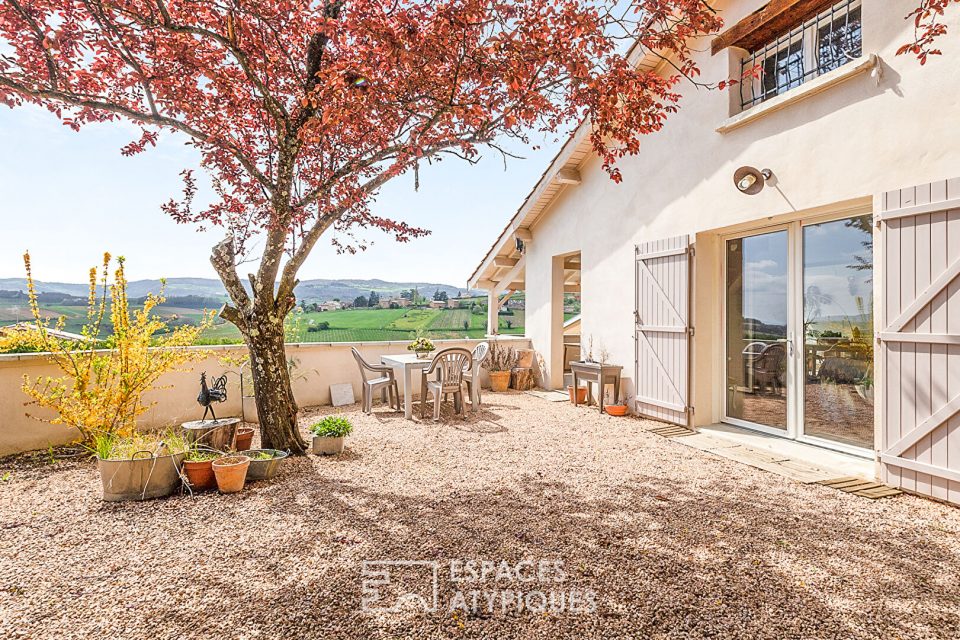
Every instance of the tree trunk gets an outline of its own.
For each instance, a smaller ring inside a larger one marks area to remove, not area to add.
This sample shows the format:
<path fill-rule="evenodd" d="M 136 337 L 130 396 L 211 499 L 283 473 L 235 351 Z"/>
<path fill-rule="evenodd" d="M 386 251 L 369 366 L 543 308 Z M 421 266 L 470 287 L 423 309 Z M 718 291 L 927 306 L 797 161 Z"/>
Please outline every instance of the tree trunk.
<path fill-rule="evenodd" d="M 305 454 L 308 444 L 301 435 L 298 426 L 298 409 L 292 390 L 289 370 L 285 352 L 283 318 L 254 316 L 248 319 L 244 338 L 248 348 L 261 433 L 262 447 L 289 451 L 296 455 Z"/>
<path fill-rule="evenodd" d="M 249 276 L 253 297 L 249 295 L 237 275 L 233 239 L 230 235 L 215 246 L 211 256 L 211 263 L 219 274 L 234 306 L 227 304 L 220 310 L 220 316 L 238 327 L 248 348 L 261 434 L 261 447 L 286 450 L 297 456 L 307 452 L 307 443 L 300 433 L 298 425 L 298 409 L 292 390 L 285 350 L 284 320 L 295 304 L 294 289 L 296 285 L 294 269 L 280 281 L 280 292 L 286 292 L 277 299 L 274 294 L 277 267 L 283 252 L 284 234 L 271 231 L 259 274 Z"/>

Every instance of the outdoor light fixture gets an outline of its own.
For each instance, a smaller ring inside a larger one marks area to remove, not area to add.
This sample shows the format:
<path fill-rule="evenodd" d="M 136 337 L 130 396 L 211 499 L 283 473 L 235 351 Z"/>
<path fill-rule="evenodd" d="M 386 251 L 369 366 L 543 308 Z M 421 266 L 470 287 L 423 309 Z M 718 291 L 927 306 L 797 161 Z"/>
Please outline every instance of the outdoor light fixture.
<path fill-rule="evenodd" d="M 773 176 L 772 171 L 768 169 L 758 170 L 749 166 L 745 166 L 736 170 L 734 174 L 734 182 L 738 190 L 743 193 L 749 195 L 754 195 L 758 193 L 763 189 L 765 182 Z"/>

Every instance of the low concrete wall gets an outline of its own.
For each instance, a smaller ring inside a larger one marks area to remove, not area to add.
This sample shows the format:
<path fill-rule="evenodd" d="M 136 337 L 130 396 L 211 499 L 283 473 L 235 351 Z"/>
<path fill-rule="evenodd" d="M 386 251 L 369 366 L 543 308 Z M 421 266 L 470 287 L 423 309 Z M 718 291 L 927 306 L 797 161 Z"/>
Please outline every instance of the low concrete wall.
<path fill-rule="evenodd" d="M 55 416 L 52 412 L 24 404 L 29 399 L 22 391 L 23 376 L 57 376 L 61 373 L 46 354 L 2 354 L 0 358 L 0 456 L 68 443 L 77 436 L 74 429 L 41 421 L 36 418 L 50 419 Z M 350 350 L 355 346 L 369 362 L 379 362 L 380 355 L 406 353 L 407 341 L 355 343 L 304 343 L 287 345 L 287 356 L 295 362 L 292 374 L 294 394 L 300 407 L 330 404 L 330 384 L 349 382 L 353 385 L 355 396 L 359 401 L 361 390 L 361 376 Z M 211 353 L 203 360 L 187 365 L 182 370 L 165 374 L 158 383 L 159 388 L 144 395 L 145 403 L 156 403 L 141 417 L 141 428 L 162 428 L 201 418 L 203 411 L 196 401 L 199 385 L 199 373 L 205 370 L 210 378 L 228 372 L 228 401 L 214 407 L 219 417 L 240 416 L 241 404 L 239 372 L 221 362 L 220 358 L 228 354 L 241 355 L 246 349 L 236 346 L 202 347 Z M 461 346 L 472 349 L 481 340 L 435 340 L 438 348 Z M 504 336 L 500 339 L 517 348 L 528 348 L 528 339 Z M 484 372 L 481 382 L 486 387 L 489 380 Z M 419 381 L 415 380 L 414 394 L 419 393 Z"/>

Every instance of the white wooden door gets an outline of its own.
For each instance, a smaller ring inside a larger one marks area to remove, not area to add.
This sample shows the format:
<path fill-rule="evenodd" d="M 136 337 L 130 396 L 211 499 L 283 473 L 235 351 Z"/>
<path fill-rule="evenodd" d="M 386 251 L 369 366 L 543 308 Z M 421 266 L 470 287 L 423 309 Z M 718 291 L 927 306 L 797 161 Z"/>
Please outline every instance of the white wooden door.
<path fill-rule="evenodd" d="M 960 504 L 960 320 L 960 178 L 887 192 L 877 198 L 879 232 L 875 234 L 875 262 L 878 269 L 877 324 L 880 328 L 877 379 L 878 444 L 882 480 L 891 485 Z"/>
<path fill-rule="evenodd" d="M 687 235 L 637 245 L 635 270 L 636 410 L 640 414 L 666 421 L 687 425 L 691 419 L 689 404 L 689 341 L 691 332 L 690 313 L 690 265 L 693 252 Z"/>

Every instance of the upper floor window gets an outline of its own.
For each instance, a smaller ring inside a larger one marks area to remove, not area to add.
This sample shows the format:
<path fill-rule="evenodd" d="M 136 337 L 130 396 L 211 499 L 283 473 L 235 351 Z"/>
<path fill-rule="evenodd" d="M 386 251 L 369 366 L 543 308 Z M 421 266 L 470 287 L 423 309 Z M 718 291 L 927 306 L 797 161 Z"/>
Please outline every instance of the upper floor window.
<path fill-rule="evenodd" d="M 862 55 L 861 0 L 842 0 L 823 12 L 799 24 L 787 33 L 766 44 L 751 51 L 742 63 L 743 80 L 740 86 L 742 108 L 746 109 L 801 85 L 805 82 L 840 67 Z"/>

